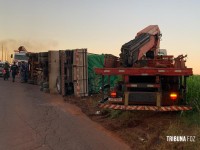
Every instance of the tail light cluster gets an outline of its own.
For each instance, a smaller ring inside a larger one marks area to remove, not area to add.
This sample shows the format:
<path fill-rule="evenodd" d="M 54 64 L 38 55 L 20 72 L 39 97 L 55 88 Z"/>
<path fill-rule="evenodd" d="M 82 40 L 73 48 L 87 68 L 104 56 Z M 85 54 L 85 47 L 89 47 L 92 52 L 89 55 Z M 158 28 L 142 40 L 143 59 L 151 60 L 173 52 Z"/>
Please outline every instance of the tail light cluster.
<path fill-rule="evenodd" d="M 3 74 L 7 73 L 6 72 L 5 68 L 4 70 L 3 68 Z"/>
<path fill-rule="evenodd" d="M 170 94 L 170 98 L 172 101 L 176 101 L 178 96 L 177 93 L 173 92 L 171 93 Z"/>
<path fill-rule="evenodd" d="M 110 97 L 115 98 L 117 97 L 117 92 L 114 90 L 113 89 L 110 93 Z"/>

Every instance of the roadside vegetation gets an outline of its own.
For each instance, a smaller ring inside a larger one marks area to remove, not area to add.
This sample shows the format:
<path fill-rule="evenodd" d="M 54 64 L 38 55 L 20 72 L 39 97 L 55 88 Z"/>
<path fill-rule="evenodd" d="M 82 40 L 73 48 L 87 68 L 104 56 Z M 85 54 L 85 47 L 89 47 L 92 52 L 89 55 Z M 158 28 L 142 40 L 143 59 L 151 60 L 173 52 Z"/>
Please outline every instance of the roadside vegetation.
<path fill-rule="evenodd" d="M 167 136 L 168 135 L 180 135 L 180 136 L 184 135 L 191 136 L 195 136 L 195 142 L 187 142 L 181 143 L 183 142 L 171 143 L 164 143 L 160 145 L 159 146 L 160 149 L 172 148 L 173 149 L 199 149 L 200 145 L 200 76 L 196 75 L 192 76 L 187 79 L 187 103 L 193 107 L 194 108 L 190 111 L 185 111 L 178 114 L 178 119 L 172 123 L 171 122 L 167 130 L 163 132 L 163 135 Z"/>
<path fill-rule="evenodd" d="M 189 77 L 187 81 L 188 83 L 187 95 L 187 99 L 188 103 L 192 105 L 193 107 L 193 112 L 196 113 L 196 112 L 200 113 L 200 77 L 199 75 L 195 75 L 190 77 Z"/>

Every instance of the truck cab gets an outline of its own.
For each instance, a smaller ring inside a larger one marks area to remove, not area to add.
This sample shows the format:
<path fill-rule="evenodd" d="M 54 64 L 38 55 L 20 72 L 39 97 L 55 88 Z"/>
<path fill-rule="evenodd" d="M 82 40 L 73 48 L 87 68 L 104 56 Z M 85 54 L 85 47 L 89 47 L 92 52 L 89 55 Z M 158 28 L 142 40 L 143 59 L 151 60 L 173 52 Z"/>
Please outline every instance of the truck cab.
<path fill-rule="evenodd" d="M 13 62 L 14 60 L 19 67 L 22 62 L 28 63 L 29 56 L 28 58 L 27 53 L 28 53 L 27 50 L 23 47 L 25 46 L 21 46 L 17 49 L 19 50 L 14 50 L 14 55 L 11 55 L 11 58 L 13 58 Z"/>
<path fill-rule="evenodd" d="M 19 65 L 23 62 L 29 63 L 28 62 L 28 56 L 27 58 L 26 53 L 22 52 L 18 52 L 20 53 L 14 53 L 14 61 L 15 61 L 17 65 Z"/>

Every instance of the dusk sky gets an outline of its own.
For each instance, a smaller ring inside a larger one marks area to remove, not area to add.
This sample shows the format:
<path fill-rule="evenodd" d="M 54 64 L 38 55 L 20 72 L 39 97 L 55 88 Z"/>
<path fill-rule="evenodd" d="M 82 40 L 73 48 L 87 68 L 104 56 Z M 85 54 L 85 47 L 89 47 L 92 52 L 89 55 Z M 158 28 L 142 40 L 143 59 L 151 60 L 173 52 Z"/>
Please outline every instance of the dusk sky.
<path fill-rule="evenodd" d="M 168 53 L 177 57 L 180 54 L 188 54 L 187 66 L 193 68 L 195 74 L 200 74 L 200 57 L 199 53 L 200 35 L 200 0 L 0 0 L 0 43 L 3 43 L 5 48 L 9 50 L 17 49 L 19 46 L 23 45 L 30 51 L 46 51 L 52 49 L 58 50 L 61 49 L 87 48 L 89 53 L 109 53 L 118 56 L 122 45 L 134 38 L 137 32 L 149 25 L 158 25 L 162 33 L 162 39 L 160 48 L 167 49 Z"/>

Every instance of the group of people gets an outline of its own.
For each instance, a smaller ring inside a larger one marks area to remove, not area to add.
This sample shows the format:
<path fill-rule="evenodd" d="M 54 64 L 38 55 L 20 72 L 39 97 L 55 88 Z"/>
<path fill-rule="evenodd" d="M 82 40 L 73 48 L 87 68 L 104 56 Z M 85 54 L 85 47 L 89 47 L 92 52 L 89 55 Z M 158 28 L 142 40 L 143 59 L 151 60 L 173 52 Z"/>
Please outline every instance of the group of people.
<path fill-rule="evenodd" d="M 15 82 L 15 79 L 16 75 L 20 73 L 21 81 L 22 82 L 27 82 L 28 78 L 28 64 L 27 64 L 24 62 L 20 63 L 22 64 L 18 66 L 17 64 L 16 66 L 16 62 L 13 62 L 13 63 L 10 68 L 10 65 L 7 63 L 9 62 L 6 62 L 4 68 L 5 71 L 4 80 L 9 78 L 9 70 L 11 71 L 12 77 L 12 82 Z"/>

